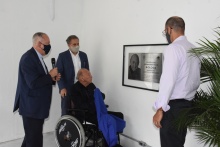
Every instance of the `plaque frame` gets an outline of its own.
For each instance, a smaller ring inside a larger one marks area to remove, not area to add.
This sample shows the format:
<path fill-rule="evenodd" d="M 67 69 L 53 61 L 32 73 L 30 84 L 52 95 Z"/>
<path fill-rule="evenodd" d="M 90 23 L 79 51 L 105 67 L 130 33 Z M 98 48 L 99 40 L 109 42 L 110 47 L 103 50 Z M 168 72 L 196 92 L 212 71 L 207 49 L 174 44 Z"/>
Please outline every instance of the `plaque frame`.
<path fill-rule="evenodd" d="M 165 49 L 168 44 L 136 44 L 132 45 L 123 45 L 123 58 L 122 79 L 122 86 L 147 90 L 158 92 L 159 90 L 159 81 L 162 71 L 163 54 L 163 50 Z M 136 68 L 132 68 L 131 63 L 135 63 L 135 61 L 138 65 L 138 69 L 136 64 Z M 137 59 L 132 59 L 132 61 L 131 62 L 131 57 Z M 136 56 L 137 57 L 132 57 L 132 55 Z M 131 70 L 136 69 L 136 71 Z"/>

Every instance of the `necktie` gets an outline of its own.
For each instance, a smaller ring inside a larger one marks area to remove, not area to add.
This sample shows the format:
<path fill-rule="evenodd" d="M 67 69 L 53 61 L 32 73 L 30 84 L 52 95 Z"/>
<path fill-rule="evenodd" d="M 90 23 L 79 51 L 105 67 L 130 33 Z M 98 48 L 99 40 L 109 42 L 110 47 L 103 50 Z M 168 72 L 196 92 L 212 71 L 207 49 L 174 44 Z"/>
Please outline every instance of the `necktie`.
<path fill-rule="evenodd" d="M 43 67 L 45 71 L 46 75 L 48 72 L 48 70 L 46 65 L 42 57 L 43 65 Z"/>

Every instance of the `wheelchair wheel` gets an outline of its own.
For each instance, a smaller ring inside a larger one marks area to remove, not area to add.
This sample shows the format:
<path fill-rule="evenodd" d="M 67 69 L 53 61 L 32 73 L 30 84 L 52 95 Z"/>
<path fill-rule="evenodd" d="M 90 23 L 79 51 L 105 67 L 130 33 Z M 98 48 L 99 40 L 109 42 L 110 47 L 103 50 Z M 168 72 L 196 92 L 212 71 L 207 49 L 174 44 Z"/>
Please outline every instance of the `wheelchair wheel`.
<path fill-rule="evenodd" d="M 58 147 L 84 147 L 85 145 L 85 133 L 83 128 L 81 124 L 75 117 L 68 115 L 64 115 L 59 119 L 55 129 L 55 133 L 56 141 Z"/>

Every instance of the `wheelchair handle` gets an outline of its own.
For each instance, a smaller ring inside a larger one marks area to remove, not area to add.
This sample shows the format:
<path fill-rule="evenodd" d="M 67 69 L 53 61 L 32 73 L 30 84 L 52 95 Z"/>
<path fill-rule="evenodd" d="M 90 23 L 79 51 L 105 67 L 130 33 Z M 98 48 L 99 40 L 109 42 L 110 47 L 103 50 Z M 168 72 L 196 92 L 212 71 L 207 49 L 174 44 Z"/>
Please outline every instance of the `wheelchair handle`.
<path fill-rule="evenodd" d="M 142 141 L 140 141 L 136 139 L 121 133 L 119 134 L 130 139 L 134 141 L 139 143 L 140 146 L 147 147 L 152 147 L 150 146 L 146 143 Z"/>

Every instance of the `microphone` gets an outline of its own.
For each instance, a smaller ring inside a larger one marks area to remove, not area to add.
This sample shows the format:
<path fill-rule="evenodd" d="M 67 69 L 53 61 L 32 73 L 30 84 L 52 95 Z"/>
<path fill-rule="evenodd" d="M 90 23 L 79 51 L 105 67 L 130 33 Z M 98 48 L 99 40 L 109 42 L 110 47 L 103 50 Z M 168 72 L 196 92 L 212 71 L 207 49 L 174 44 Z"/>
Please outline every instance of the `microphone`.
<path fill-rule="evenodd" d="M 51 58 L 52 68 L 55 68 L 55 58 Z"/>
<path fill-rule="evenodd" d="M 52 68 L 55 68 L 55 58 L 51 58 Z M 55 85 L 56 83 L 56 81 L 52 81 L 52 85 Z M 56 78 L 56 77 L 55 76 L 55 78 Z"/>

